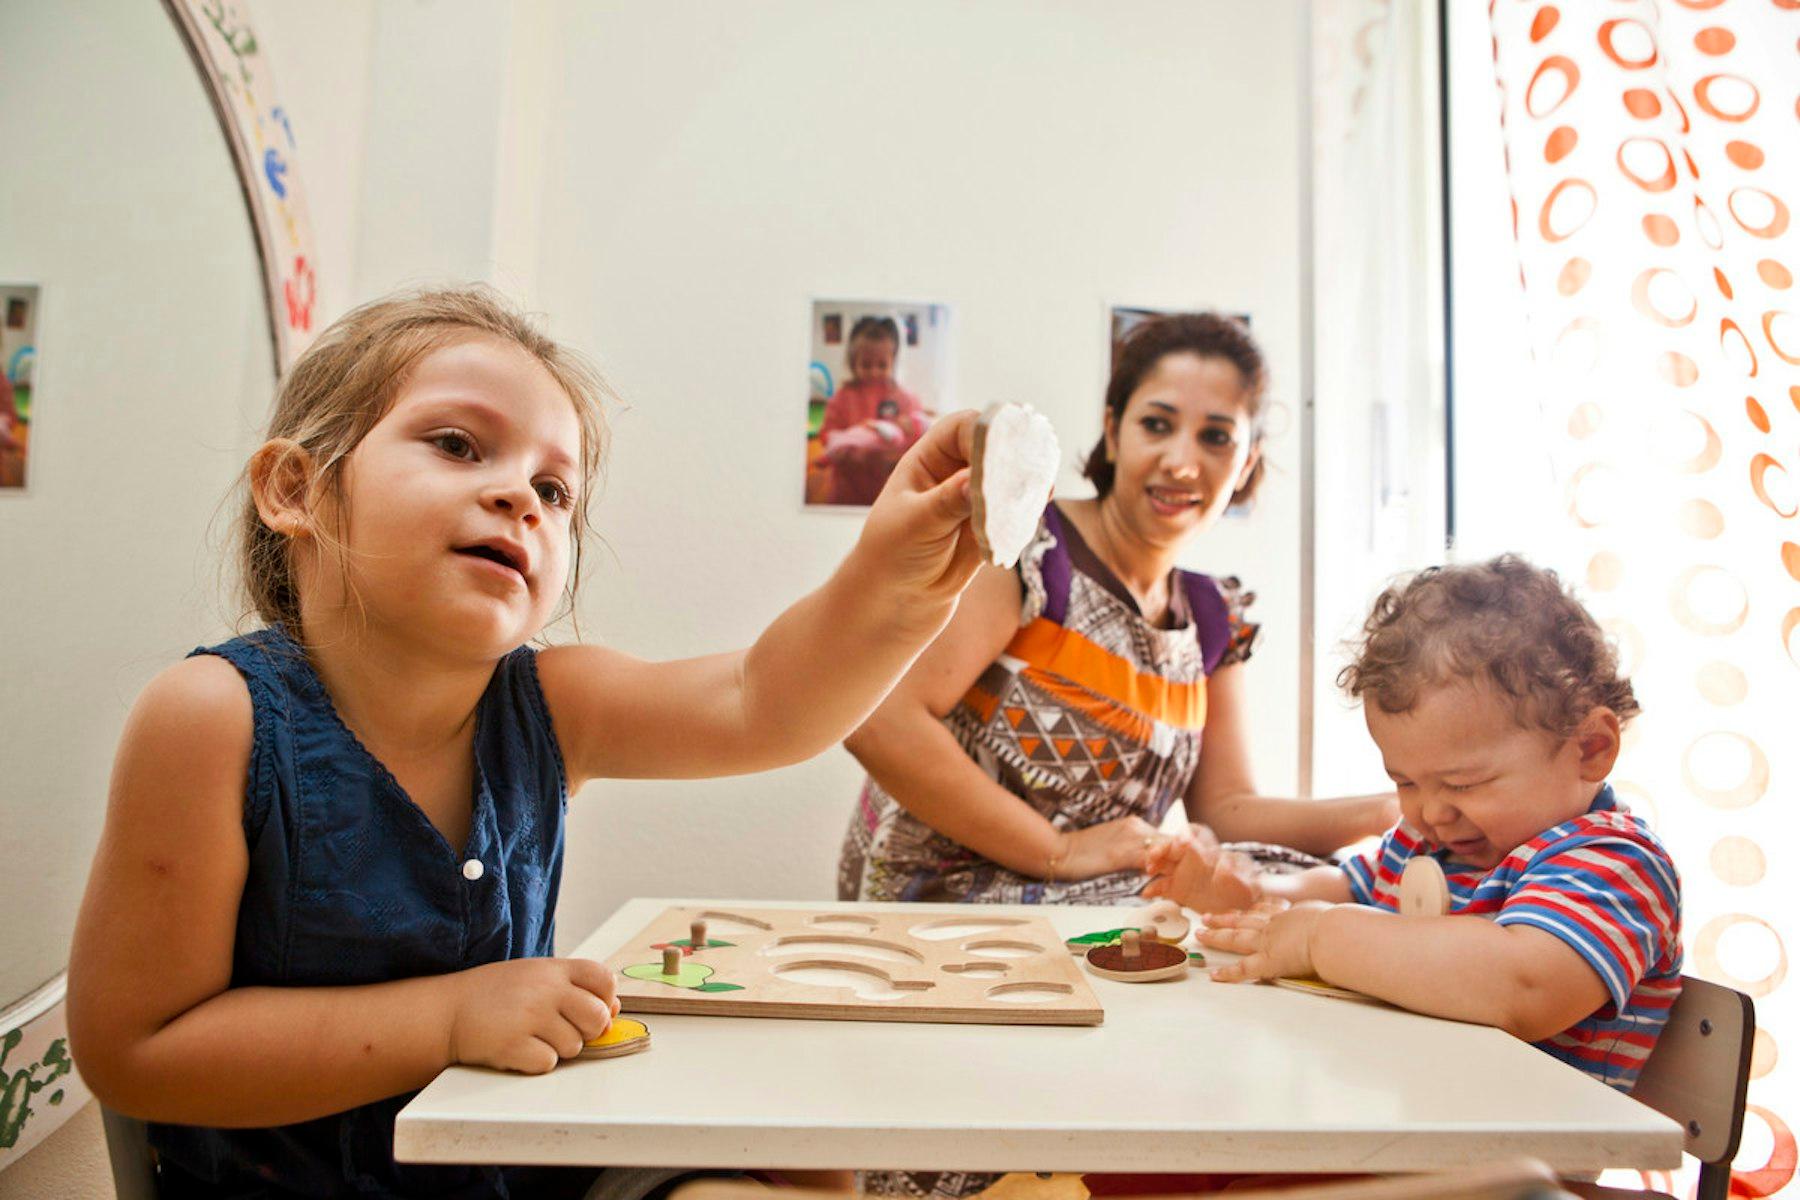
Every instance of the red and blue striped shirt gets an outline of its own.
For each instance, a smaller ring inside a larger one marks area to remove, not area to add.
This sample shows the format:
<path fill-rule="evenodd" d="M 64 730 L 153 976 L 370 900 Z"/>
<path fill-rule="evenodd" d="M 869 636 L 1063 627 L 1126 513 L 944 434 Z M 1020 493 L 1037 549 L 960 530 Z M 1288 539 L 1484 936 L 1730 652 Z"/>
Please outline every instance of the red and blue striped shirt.
<path fill-rule="evenodd" d="M 1389 831 L 1376 849 L 1342 864 L 1355 902 L 1397 912 L 1400 876 L 1409 857 L 1427 853 L 1443 867 L 1452 898 L 1451 913 L 1486 916 L 1498 924 L 1531 926 L 1553 935 L 1579 953 L 1604 983 L 1610 1000 L 1574 1026 L 1534 1045 L 1619 1090 L 1629 1091 L 1651 1051 L 1681 987 L 1680 882 L 1670 855 L 1646 825 L 1618 803 L 1610 786 L 1603 786 L 1586 814 L 1543 831 L 1488 869 L 1448 861 L 1448 851 L 1402 823 Z"/>

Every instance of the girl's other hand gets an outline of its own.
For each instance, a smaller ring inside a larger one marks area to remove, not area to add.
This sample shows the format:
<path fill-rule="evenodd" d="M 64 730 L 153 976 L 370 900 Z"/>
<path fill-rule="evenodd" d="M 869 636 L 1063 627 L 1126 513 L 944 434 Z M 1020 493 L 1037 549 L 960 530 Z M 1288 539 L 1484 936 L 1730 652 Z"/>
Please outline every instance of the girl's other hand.
<path fill-rule="evenodd" d="M 885 591 L 900 603 L 895 616 L 902 630 L 935 632 L 949 616 L 957 599 L 983 560 L 970 525 L 969 467 L 977 413 L 969 409 L 940 418 L 900 459 L 870 511 L 848 565 L 878 592 Z"/>
<path fill-rule="evenodd" d="M 547 1073 L 562 1060 L 578 1056 L 584 1042 L 605 1032 L 618 1010 L 613 973 L 606 966 L 588 959 L 527 958 L 488 964 L 456 974 L 457 990 L 450 1035 L 450 1061 L 533 1074 Z"/>

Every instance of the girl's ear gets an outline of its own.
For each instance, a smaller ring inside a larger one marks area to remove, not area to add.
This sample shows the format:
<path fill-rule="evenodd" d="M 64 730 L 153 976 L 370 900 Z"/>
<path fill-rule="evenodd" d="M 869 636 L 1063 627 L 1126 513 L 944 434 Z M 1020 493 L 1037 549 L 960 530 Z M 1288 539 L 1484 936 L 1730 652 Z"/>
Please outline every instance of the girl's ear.
<path fill-rule="evenodd" d="M 1580 776 L 1583 782 L 1602 783 L 1610 774 L 1620 753 L 1622 725 L 1616 713 L 1608 707 L 1600 706 L 1590 711 L 1577 728 L 1573 736 L 1579 755 Z"/>
<path fill-rule="evenodd" d="M 1107 463 L 1116 463 L 1118 452 L 1119 430 L 1118 420 L 1121 414 L 1108 407 L 1103 410 L 1103 432 L 1104 458 Z"/>
<path fill-rule="evenodd" d="M 251 492 L 261 520 L 272 531 L 293 538 L 308 537 L 313 530 L 314 518 L 310 502 L 314 480 L 314 465 L 311 455 L 298 443 L 286 437 L 266 441 L 253 455 L 249 465 Z"/>

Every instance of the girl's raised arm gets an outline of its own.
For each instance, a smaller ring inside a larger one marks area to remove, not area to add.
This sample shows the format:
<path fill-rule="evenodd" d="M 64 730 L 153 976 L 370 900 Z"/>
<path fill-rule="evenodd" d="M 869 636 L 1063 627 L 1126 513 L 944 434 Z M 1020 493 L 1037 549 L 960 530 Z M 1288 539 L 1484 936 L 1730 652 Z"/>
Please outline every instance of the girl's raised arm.
<path fill-rule="evenodd" d="M 801 761 L 836 743 L 860 723 L 948 621 L 982 557 L 969 526 L 968 467 L 976 413 L 959 411 L 938 421 L 903 457 L 871 510 L 855 548 L 825 584 L 784 611 L 746 651 L 654 664 L 597 646 L 557 647 L 539 654 L 539 673 L 559 734 L 572 787 L 597 776 L 689 778 L 754 772 Z"/>

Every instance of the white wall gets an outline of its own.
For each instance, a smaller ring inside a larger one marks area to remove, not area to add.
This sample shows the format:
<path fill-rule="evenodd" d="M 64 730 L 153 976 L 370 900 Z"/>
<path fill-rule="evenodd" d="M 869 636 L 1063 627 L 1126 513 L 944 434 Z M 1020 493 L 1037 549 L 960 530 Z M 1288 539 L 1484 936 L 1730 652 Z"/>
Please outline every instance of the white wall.
<path fill-rule="evenodd" d="M 14 918 L 0 923 L 0 1001 L 16 998 L 60 971 L 103 806 L 112 752 L 126 707 L 145 680 L 219 626 L 208 527 L 240 466 L 270 390 L 267 328 L 250 229 L 223 138 L 189 60 L 163 10 L 126 0 L 84 0 L 55 7 L 0 7 L 0 36 L 9 64 L 0 75 L 0 142 L 17 165 L 0 194 L 0 276 L 43 286 L 27 492 L 0 492 L 0 613 L 7 614 L 0 659 L 0 729 L 7 731 L 0 785 L 0 841 L 11 861 L 0 881 L 0 906 Z"/>
<path fill-rule="evenodd" d="M 147 678 L 222 629 L 209 527 L 245 456 L 271 387 L 267 323 L 250 227 L 220 129 L 174 26 L 160 6 L 132 0 L 72 0 L 59 5 L 0 5 L 0 138 L 10 166 L 0 196 L 0 278 L 42 285 L 28 490 L 0 492 L 0 860 L 0 1009 L 64 969 L 75 916 L 104 809 L 111 759 L 126 709 Z M 90 1133 L 54 1172 L 0 1173 L 0 1197 L 70 1195 L 108 1186 L 96 1173 Z M 62 1115 L 41 1105 L 34 1122 Z"/>
<path fill-rule="evenodd" d="M 565 4 L 552 75 L 562 82 L 549 107 L 537 297 L 559 334 L 596 355 L 631 407 L 616 418 L 614 463 L 595 515 L 611 552 L 596 556 L 580 611 L 587 635 L 651 657 L 690 655 L 746 643 L 790 600 L 823 579 L 856 537 L 857 518 L 800 510 L 795 436 L 804 384 L 812 296 L 923 296 L 949 304 L 956 320 L 955 393 L 965 405 L 1026 398 L 1048 413 L 1065 441 L 1064 495 L 1084 494 L 1072 466 L 1098 433 L 1107 354 L 1107 303 L 1249 311 L 1273 362 L 1276 398 L 1298 408 L 1299 6 L 1166 0 L 1100 5 L 935 0 L 881 9 L 794 0 L 753 5 Z M 830 896 L 837 849 L 861 775 L 842 750 L 780 773 L 708 783 L 601 783 L 574 804 L 560 929 L 570 945 L 628 895 Z M 1240 575 L 1257 590 L 1267 634 L 1250 673 L 1255 762 L 1265 788 L 1292 788 L 1296 761 L 1299 450 L 1291 432 L 1268 446 L 1274 469 L 1254 519 L 1228 522 L 1194 549 L 1192 566 Z"/>

